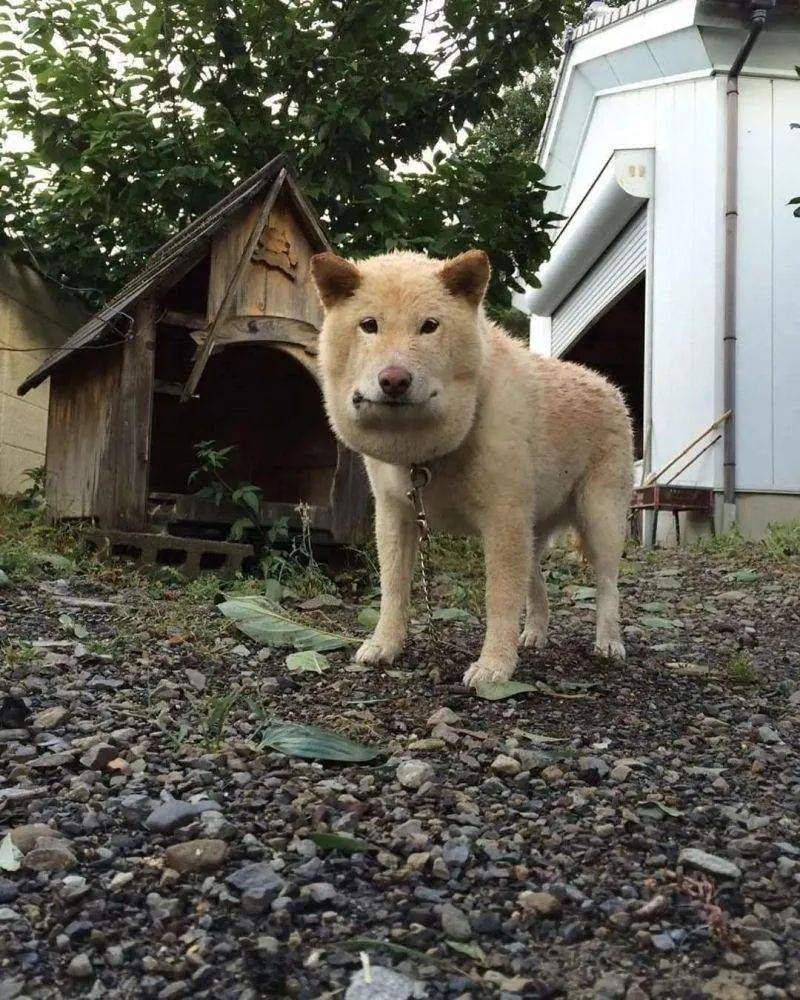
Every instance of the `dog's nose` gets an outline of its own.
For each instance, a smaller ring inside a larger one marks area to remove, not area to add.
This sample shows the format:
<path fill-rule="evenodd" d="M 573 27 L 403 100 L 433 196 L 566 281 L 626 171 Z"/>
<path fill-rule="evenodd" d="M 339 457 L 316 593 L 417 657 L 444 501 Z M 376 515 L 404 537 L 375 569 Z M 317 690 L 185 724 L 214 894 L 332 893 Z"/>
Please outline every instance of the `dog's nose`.
<path fill-rule="evenodd" d="M 379 384 L 384 394 L 393 399 L 397 399 L 401 397 L 406 393 L 410 386 L 412 381 L 412 374 L 406 369 L 400 366 L 393 365 L 385 368 L 379 372 L 378 377 Z"/>

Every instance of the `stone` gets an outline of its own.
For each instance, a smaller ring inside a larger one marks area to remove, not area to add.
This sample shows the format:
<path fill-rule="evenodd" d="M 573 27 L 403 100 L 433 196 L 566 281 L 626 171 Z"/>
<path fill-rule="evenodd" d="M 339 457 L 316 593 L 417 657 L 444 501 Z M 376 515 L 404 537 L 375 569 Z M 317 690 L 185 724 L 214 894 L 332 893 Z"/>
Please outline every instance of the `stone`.
<path fill-rule="evenodd" d="M 329 902 L 335 898 L 337 894 L 335 887 L 331 883 L 321 882 L 310 884 L 302 888 L 302 894 L 311 898 L 315 903 L 320 904 Z"/>
<path fill-rule="evenodd" d="M 345 993 L 345 1000 L 411 1000 L 411 998 L 423 998 L 427 996 L 427 991 L 423 985 L 389 968 L 371 964 L 368 973 L 362 969 L 354 974 Z"/>
<path fill-rule="evenodd" d="M 252 865 L 246 865 L 234 872 L 225 879 L 226 883 L 242 893 L 256 893 L 265 898 L 269 897 L 270 902 L 279 896 L 287 883 L 270 865 L 260 862 Z"/>
<path fill-rule="evenodd" d="M 31 870 L 40 872 L 65 870 L 74 867 L 77 863 L 77 858 L 65 843 L 55 842 L 50 846 L 35 847 L 24 857 L 24 865 Z"/>
<path fill-rule="evenodd" d="M 609 775 L 611 781 L 615 783 L 623 783 L 628 779 L 632 772 L 632 768 L 624 763 L 619 763 L 612 768 Z"/>
<path fill-rule="evenodd" d="M 419 760 L 402 761 L 397 768 L 396 775 L 398 781 L 405 789 L 416 790 L 426 783 L 432 781 L 435 777 L 434 768 L 428 762 Z"/>
<path fill-rule="evenodd" d="M 504 754 L 500 754 L 491 762 L 491 769 L 494 773 L 506 776 L 513 776 L 519 773 L 522 768 L 520 763 L 516 759 Z"/>
<path fill-rule="evenodd" d="M 625 977 L 614 973 L 608 973 L 599 977 L 596 981 L 593 988 L 593 996 L 601 1000 L 618 1000 L 625 997 L 627 984 Z"/>
<path fill-rule="evenodd" d="M 446 936 L 457 941 L 469 941 L 472 936 L 472 930 L 470 922 L 467 916 L 462 910 L 447 901 L 442 907 L 441 918 L 442 927 Z"/>
<path fill-rule="evenodd" d="M 207 680 L 206 675 L 196 669 L 190 668 L 185 668 L 184 673 L 191 686 L 198 691 L 203 691 L 206 686 Z"/>
<path fill-rule="evenodd" d="M 118 750 L 114 747 L 106 743 L 99 743 L 90 748 L 84 755 L 80 757 L 80 763 L 85 767 L 91 770 L 100 771 L 106 770 L 111 762 L 117 758 Z"/>
<path fill-rule="evenodd" d="M 146 818 L 145 825 L 150 832 L 161 833 L 167 833 L 186 824 L 196 816 L 206 811 L 219 810 L 219 805 L 211 800 L 204 800 L 194 803 L 174 799 L 163 803 L 154 809 Z"/>
<path fill-rule="evenodd" d="M 583 778 L 591 782 L 598 782 L 607 776 L 610 771 L 609 765 L 601 758 L 596 756 L 586 756 L 578 758 L 578 770 Z"/>
<path fill-rule="evenodd" d="M 13 828 L 10 832 L 11 840 L 22 853 L 26 854 L 34 848 L 38 839 L 43 837 L 52 838 L 59 838 L 58 831 L 44 824 L 26 824 Z"/>
<path fill-rule="evenodd" d="M 179 916 L 183 910 L 183 905 L 180 899 L 174 898 L 166 898 L 155 892 L 147 893 L 146 900 L 147 905 L 152 921 L 162 923 L 171 920 Z"/>
<path fill-rule="evenodd" d="M 775 942 L 769 939 L 751 940 L 749 947 L 751 952 L 758 962 L 781 962 L 783 959 L 783 954 L 779 945 Z"/>
<path fill-rule="evenodd" d="M 766 725 L 761 725 L 758 730 L 758 735 L 760 742 L 771 745 L 781 743 L 782 739 L 779 733 L 773 728 Z"/>
<path fill-rule="evenodd" d="M 78 953 L 70 962 L 67 968 L 67 973 L 70 978 L 75 979 L 87 979 L 94 976 L 94 970 L 90 959 L 88 955 L 84 953 Z"/>
<path fill-rule="evenodd" d="M 662 952 L 672 952 L 675 948 L 675 943 L 671 935 L 667 932 L 662 932 L 662 933 L 651 935 L 651 940 L 653 947 Z"/>
<path fill-rule="evenodd" d="M 204 871 L 211 871 L 217 869 L 224 863 L 229 847 L 223 839 L 197 839 L 170 846 L 167 850 L 165 860 L 168 867 L 182 874 Z"/>
<path fill-rule="evenodd" d="M 448 840 L 443 846 L 442 853 L 442 857 L 444 861 L 448 866 L 461 867 L 467 862 L 471 850 L 469 842 L 466 838 L 461 837 Z"/>
<path fill-rule="evenodd" d="M 58 728 L 65 720 L 69 715 L 69 711 L 66 707 L 60 706 L 53 706 L 37 713 L 33 718 L 31 724 L 32 728 L 37 731 L 48 731 Z"/>
<path fill-rule="evenodd" d="M 449 726 L 457 724 L 460 720 L 460 716 L 449 708 L 445 706 L 438 709 L 431 714 L 427 721 L 427 726 L 431 729 L 442 723 Z"/>
<path fill-rule="evenodd" d="M 517 902 L 523 909 L 529 912 L 544 916 L 553 916 L 559 912 L 561 908 L 561 902 L 557 897 L 548 892 L 539 892 L 527 890 L 519 894 Z"/>
<path fill-rule="evenodd" d="M 4 877 L 0 877 L 0 905 L 12 902 L 17 898 L 19 891 L 14 882 Z"/>
<path fill-rule="evenodd" d="M 25 986 L 24 981 L 20 979 L 8 977 L 0 978 L 0 1000 L 14 1000 L 22 994 Z"/>
<path fill-rule="evenodd" d="M 738 879 L 742 876 L 741 869 L 731 861 L 696 848 L 686 848 L 680 851 L 679 863 L 692 867 L 723 878 Z"/>

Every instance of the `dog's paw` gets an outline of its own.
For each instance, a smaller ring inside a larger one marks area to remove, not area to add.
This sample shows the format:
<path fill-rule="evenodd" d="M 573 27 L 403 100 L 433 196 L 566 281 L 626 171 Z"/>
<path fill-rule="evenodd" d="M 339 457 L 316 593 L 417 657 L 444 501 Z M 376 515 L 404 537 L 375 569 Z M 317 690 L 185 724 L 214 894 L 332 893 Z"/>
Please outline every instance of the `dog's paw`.
<path fill-rule="evenodd" d="M 494 683 L 507 681 L 512 676 L 516 664 L 495 659 L 485 660 L 481 658 L 470 666 L 463 676 L 463 684 L 468 687 L 477 687 L 485 683 Z"/>
<path fill-rule="evenodd" d="M 596 654 L 606 659 L 620 661 L 625 660 L 626 656 L 625 645 L 619 640 L 598 640 L 595 645 L 594 650 Z"/>
<path fill-rule="evenodd" d="M 357 651 L 354 658 L 357 663 L 376 664 L 382 663 L 391 664 L 401 652 L 403 647 L 403 640 L 384 640 L 374 635 L 365 641 Z"/>
<path fill-rule="evenodd" d="M 519 638 L 520 644 L 528 648 L 539 650 L 543 649 L 548 645 L 548 640 L 546 630 L 541 627 L 534 624 L 526 624 Z"/>

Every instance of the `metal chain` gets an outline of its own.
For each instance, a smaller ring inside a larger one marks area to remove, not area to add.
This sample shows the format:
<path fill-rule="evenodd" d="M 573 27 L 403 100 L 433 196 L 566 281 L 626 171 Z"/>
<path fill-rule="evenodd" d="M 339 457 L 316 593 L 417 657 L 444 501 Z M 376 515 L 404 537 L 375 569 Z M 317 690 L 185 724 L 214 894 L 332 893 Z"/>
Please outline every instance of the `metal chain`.
<path fill-rule="evenodd" d="M 410 469 L 410 480 L 411 488 L 406 495 L 414 508 L 416 525 L 417 524 L 422 588 L 426 609 L 429 631 L 434 627 L 433 611 L 431 602 L 425 553 L 429 543 L 430 529 L 422 497 L 422 491 L 431 482 L 431 474 L 430 469 L 424 466 L 412 465 Z"/>
<path fill-rule="evenodd" d="M 430 592 L 426 554 L 430 539 L 430 528 L 421 492 L 429 485 L 432 477 L 430 469 L 426 466 L 412 465 L 410 469 L 410 482 L 411 488 L 407 493 L 407 497 L 414 508 L 416 525 L 418 530 L 420 569 L 422 587 L 427 619 L 427 629 L 432 642 L 443 649 L 457 652 L 466 657 L 472 656 L 470 650 L 443 638 L 437 632 Z"/>

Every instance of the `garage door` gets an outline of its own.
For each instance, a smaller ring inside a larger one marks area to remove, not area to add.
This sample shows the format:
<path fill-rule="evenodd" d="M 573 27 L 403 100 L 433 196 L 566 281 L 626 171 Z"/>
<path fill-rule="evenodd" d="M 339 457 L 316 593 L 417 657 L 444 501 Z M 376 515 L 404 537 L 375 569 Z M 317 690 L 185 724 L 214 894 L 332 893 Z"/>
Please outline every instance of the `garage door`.
<path fill-rule="evenodd" d="M 613 305 L 645 272 L 647 256 L 647 213 L 645 208 L 622 231 L 617 239 L 562 302 L 552 314 L 551 338 L 551 355 L 562 356 L 595 321 Z"/>

